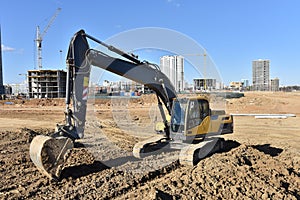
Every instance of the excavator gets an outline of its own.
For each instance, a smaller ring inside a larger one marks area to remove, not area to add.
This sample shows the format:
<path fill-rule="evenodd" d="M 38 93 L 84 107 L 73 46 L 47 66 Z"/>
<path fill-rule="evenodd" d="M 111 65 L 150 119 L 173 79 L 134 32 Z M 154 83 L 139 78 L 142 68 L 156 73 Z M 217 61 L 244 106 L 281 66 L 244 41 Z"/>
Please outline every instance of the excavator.
<path fill-rule="evenodd" d="M 224 140 L 221 135 L 224 133 L 233 133 L 233 117 L 225 113 L 225 111 L 213 111 L 210 107 L 209 101 L 205 96 L 182 97 L 178 97 L 174 87 L 168 77 L 161 71 L 157 65 L 146 61 L 140 61 L 136 55 L 125 52 L 113 46 L 107 44 L 80 30 L 72 38 L 70 42 L 66 60 L 67 66 L 65 109 L 65 122 L 61 125 L 57 125 L 55 132 L 50 136 L 40 135 L 34 137 L 30 145 L 30 157 L 37 168 L 51 179 L 59 179 L 65 162 L 74 146 L 75 141 L 84 137 L 90 77 L 91 67 L 95 66 L 142 84 L 143 84 L 155 92 L 162 120 L 159 133 L 149 139 L 137 143 L 133 148 L 133 156 L 137 158 L 142 158 L 159 149 L 180 149 L 179 162 L 184 165 L 195 165 L 202 158 L 223 148 L 224 144 Z M 117 57 L 110 56 L 102 51 L 91 49 L 87 40 L 92 40 L 118 55 Z"/>

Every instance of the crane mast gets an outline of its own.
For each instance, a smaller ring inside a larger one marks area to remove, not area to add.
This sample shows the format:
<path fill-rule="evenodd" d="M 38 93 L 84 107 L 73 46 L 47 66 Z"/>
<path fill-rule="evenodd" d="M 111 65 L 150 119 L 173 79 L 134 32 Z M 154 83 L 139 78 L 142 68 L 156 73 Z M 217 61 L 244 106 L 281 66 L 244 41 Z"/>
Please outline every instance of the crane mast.
<path fill-rule="evenodd" d="M 206 74 L 206 72 L 207 68 L 206 70 L 207 64 L 207 56 L 206 49 L 204 49 L 204 53 L 202 54 L 197 53 L 191 54 L 183 54 L 180 56 L 203 56 L 203 63 L 204 67 L 203 65 L 204 70 L 203 74 L 204 82 L 204 90 L 207 90 L 207 82 L 206 77 L 207 79 Z"/>
<path fill-rule="evenodd" d="M 37 26 L 36 33 L 36 40 L 35 40 L 37 47 L 37 60 L 39 69 L 42 69 L 42 43 L 44 35 L 45 35 L 50 27 L 53 23 L 57 16 L 61 10 L 61 8 L 57 8 L 56 12 L 54 14 L 41 34 L 40 29 L 40 28 L 41 27 Z"/>

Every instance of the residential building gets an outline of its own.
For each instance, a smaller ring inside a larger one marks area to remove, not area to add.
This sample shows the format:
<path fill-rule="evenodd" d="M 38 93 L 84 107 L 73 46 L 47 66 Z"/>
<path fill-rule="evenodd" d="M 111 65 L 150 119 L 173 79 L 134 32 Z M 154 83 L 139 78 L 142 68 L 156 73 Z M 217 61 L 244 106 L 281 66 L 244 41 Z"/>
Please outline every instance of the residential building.
<path fill-rule="evenodd" d="M 164 56 L 160 58 L 160 68 L 163 73 L 168 77 L 173 85 L 174 85 L 175 89 L 177 92 L 184 91 L 185 87 L 184 74 L 184 58 L 181 56 L 173 55 L 175 56 Z"/>
<path fill-rule="evenodd" d="M 235 90 L 241 90 L 243 87 L 243 83 L 241 82 L 230 82 L 230 86 L 229 84 L 230 89 Z"/>
<path fill-rule="evenodd" d="M 16 84 L 10 84 L 9 86 L 11 89 L 11 94 L 14 95 L 22 94 L 26 95 L 28 94 L 28 90 L 26 89 L 28 89 L 26 83 L 18 83 Z"/>
<path fill-rule="evenodd" d="M 271 79 L 270 83 L 271 91 L 279 91 L 279 78 L 273 78 L 275 79 Z"/>
<path fill-rule="evenodd" d="M 269 75 L 270 77 L 270 72 L 269 68 L 270 62 L 269 60 L 265 60 L 259 59 L 260 60 L 256 60 L 252 61 L 252 76 L 253 86 L 253 90 L 258 91 L 267 91 L 270 89 L 269 84 L 270 80 Z"/>
<path fill-rule="evenodd" d="M 130 96 L 133 96 L 137 94 L 144 93 L 146 89 L 148 91 L 149 89 L 145 86 L 139 83 L 129 80 L 125 79 L 127 80 L 114 81 L 104 80 L 102 85 L 96 84 L 92 84 L 90 88 L 90 93 L 92 93 L 96 95 L 99 94 L 112 94 L 115 96 L 121 95 L 122 96 L 126 94 L 127 97 L 129 93 Z"/>
<path fill-rule="evenodd" d="M 250 86 L 249 81 L 248 79 L 241 79 L 241 83 L 243 84 L 243 88 L 246 88 Z"/>
<path fill-rule="evenodd" d="M 4 85 L 5 93 L 3 94 L 7 95 L 11 95 L 12 93 L 12 87 L 9 85 Z"/>

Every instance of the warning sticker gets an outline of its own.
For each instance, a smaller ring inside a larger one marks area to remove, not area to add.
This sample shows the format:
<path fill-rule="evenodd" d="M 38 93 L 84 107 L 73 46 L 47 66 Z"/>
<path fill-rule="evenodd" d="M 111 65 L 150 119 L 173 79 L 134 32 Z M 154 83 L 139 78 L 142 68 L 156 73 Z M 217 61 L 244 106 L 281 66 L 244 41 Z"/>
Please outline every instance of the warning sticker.
<path fill-rule="evenodd" d="M 84 87 L 88 87 L 89 83 L 89 77 L 84 77 L 84 81 L 83 85 Z"/>

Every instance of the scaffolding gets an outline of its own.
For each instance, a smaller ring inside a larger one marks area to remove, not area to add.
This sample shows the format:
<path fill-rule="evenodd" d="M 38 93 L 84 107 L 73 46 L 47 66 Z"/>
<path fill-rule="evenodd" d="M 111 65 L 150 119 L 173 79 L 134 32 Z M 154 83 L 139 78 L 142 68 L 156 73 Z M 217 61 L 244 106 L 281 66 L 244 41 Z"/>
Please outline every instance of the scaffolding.
<path fill-rule="evenodd" d="M 29 98 L 64 98 L 66 93 L 66 72 L 62 70 L 29 70 L 27 75 L 28 81 L 28 86 Z"/>

